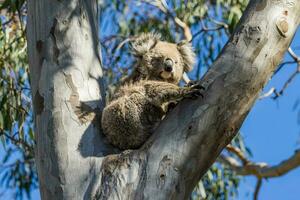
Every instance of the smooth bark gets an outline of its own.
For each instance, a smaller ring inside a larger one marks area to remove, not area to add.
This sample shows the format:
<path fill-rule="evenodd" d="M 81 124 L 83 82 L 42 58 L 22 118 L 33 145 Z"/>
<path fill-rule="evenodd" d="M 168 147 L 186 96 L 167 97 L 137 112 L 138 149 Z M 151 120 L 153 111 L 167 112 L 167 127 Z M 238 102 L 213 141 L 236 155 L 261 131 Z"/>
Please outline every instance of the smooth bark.
<path fill-rule="evenodd" d="M 300 0 L 251 0 L 237 29 L 209 71 L 201 81 L 206 88 L 203 99 L 183 101 L 165 118 L 155 133 L 141 149 L 119 153 L 106 142 L 99 126 L 101 111 L 104 105 L 101 63 L 98 50 L 97 17 L 97 2 L 89 0 L 84 1 L 76 0 L 57 1 L 49 0 L 28 0 L 28 25 L 27 32 L 31 79 L 35 118 L 35 127 L 37 139 L 36 158 L 42 199 L 187 199 L 196 184 L 215 160 L 221 151 L 236 134 L 259 93 L 269 79 L 281 60 L 291 41 L 300 21 Z"/>
<path fill-rule="evenodd" d="M 227 165 L 239 175 L 245 176 L 252 175 L 253 175 L 259 178 L 269 178 L 278 177 L 283 175 L 300 166 L 300 151 L 298 150 L 297 150 L 294 155 L 293 155 L 287 159 L 278 164 L 273 166 L 269 166 L 265 163 L 254 163 L 252 162 L 246 163 L 242 165 L 235 159 L 231 157 L 223 156 L 224 155 L 219 156 L 218 161 Z"/>
<path fill-rule="evenodd" d="M 36 162 L 42 199 L 80 199 L 89 194 L 90 187 L 95 179 L 95 170 L 102 166 L 95 163 L 94 158 L 99 156 L 99 162 L 104 155 L 111 152 L 100 133 L 100 114 L 104 104 L 104 94 L 98 36 L 98 6 L 97 1 L 84 1 L 74 0 L 64 1 L 42 0 L 28 0 L 28 22 L 27 33 L 31 83 L 35 118 L 36 147 L 35 152 Z"/>

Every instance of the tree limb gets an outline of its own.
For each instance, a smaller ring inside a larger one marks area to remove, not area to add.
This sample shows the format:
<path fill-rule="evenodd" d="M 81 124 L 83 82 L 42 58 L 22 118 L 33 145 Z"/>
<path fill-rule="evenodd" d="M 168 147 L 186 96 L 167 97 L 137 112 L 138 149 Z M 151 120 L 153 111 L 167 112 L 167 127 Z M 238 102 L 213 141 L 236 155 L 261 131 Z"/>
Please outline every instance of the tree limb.
<path fill-rule="evenodd" d="M 192 40 L 197 36 L 204 32 L 215 31 L 223 29 L 228 30 L 228 25 L 226 23 L 220 22 L 211 18 L 210 19 L 213 23 L 217 25 L 218 26 L 210 28 L 206 27 L 206 26 L 201 19 L 201 21 L 200 21 L 202 25 L 202 28 L 192 36 Z"/>
<path fill-rule="evenodd" d="M 293 81 L 300 72 L 300 65 L 298 65 L 296 71 L 292 73 L 288 79 L 284 84 L 281 90 L 278 93 L 275 89 L 274 93 L 276 95 L 272 98 L 274 99 L 276 99 L 281 96 L 282 96 L 284 92 Z"/>
<path fill-rule="evenodd" d="M 300 14 L 300 1 L 291 2 L 281 1 L 258 1 L 252 0 L 249 4 L 236 31 L 232 36 L 220 55 L 201 82 L 207 89 L 202 100 L 186 100 L 180 103 L 162 122 L 155 133 L 144 146 L 141 150 L 128 152 L 106 162 L 110 180 L 109 187 L 105 182 L 101 182 L 95 196 L 100 199 L 107 198 L 116 198 L 121 190 L 126 190 L 129 198 L 138 199 L 164 199 L 187 199 L 196 184 L 215 160 L 221 151 L 231 140 L 236 134 L 262 88 L 266 83 L 281 60 L 290 43 L 293 36 L 299 24 Z M 121 184 L 112 184 L 124 180 L 125 174 L 135 173 L 138 172 L 134 179 L 131 179 L 132 188 L 128 189 L 125 183 L 129 184 L 127 179 Z M 107 187 L 115 193 L 105 193 Z M 139 192 L 131 193 L 133 188 Z M 116 161 L 118 167 L 114 168 Z M 109 177 L 105 176 L 104 180 Z"/>
<path fill-rule="evenodd" d="M 288 51 L 288 52 L 293 59 L 295 61 L 289 61 L 282 63 L 281 64 L 275 72 L 275 75 L 284 65 L 289 64 L 297 64 L 297 68 L 296 68 L 295 72 L 292 73 L 288 79 L 284 84 L 282 88 L 282 89 L 279 90 L 281 91 L 277 91 L 277 89 L 273 87 L 270 90 L 264 94 L 263 94 L 258 98 L 261 99 L 266 98 L 274 94 L 273 99 L 276 99 L 283 95 L 284 92 L 296 77 L 300 72 L 300 57 L 296 55 L 296 54 L 289 46 Z"/>
<path fill-rule="evenodd" d="M 248 159 L 247 159 L 242 151 L 236 147 L 235 147 L 230 144 L 226 146 L 226 149 L 231 152 L 235 154 L 242 162 L 244 165 L 250 162 L 249 161 Z"/>
<path fill-rule="evenodd" d="M 296 63 L 300 64 L 300 57 L 298 57 L 294 51 L 293 51 L 291 47 L 289 49 L 288 47 L 288 52 L 292 58 L 293 58 Z"/>
<path fill-rule="evenodd" d="M 262 180 L 263 179 L 259 178 L 258 177 L 256 187 L 255 188 L 254 195 L 253 199 L 256 200 L 258 200 L 259 191 L 260 191 L 262 184 Z"/>
<path fill-rule="evenodd" d="M 148 0 L 143 0 L 143 2 L 147 3 L 156 7 L 165 14 L 173 20 L 175 24 L 183 30 L 183 35 L 184 33 L 185 40 L 190 41 L 191 41 L 193 37 L 190 29 L 188 25 L 183 21 L 176 16 L 173 16 L 172 14 L 166 5 L 166 3 L 164 1 L 160 0 L 154 0 L 156 1 Z"/>
<path fill-rule="evenodd" d="M 234 158 L 222 155 L 218 158 L 218 161 L 227 165 L 232 169 L 239 175 L 247 176 L 248 175 L 253 175 L 258 177 L 259 178 L 269 178 L 281 176 L 296 168 L 300 166 L 300 152 L 298 149 L 291 157 L 286 160 L 283 161 L 277 165 L 271 166 L 269 166 L 265 163 L 255 163 L 251 162 L 247 164 L 243 165 L 240 165 L 238 161 Z"/>

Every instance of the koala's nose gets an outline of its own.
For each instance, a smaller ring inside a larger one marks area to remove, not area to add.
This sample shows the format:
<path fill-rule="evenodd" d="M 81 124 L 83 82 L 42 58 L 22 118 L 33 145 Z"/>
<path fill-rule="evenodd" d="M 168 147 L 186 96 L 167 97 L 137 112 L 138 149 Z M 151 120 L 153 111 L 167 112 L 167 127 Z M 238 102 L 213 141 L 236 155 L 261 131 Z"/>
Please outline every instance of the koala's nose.
<path fill-rule="evenodd" d="M 164 70 L 167 72 L 172 72 L 173 68 L 173 61 L 172 60 L 168 58 L 168 59 L 165 60 L 164 65 Z"/>

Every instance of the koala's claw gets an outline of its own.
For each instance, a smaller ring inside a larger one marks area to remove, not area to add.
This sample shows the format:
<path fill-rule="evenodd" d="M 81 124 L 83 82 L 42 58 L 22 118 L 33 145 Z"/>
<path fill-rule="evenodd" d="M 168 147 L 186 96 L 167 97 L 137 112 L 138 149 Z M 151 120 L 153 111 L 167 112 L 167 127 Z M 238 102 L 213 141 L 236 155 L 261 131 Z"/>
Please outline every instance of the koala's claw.
<path fill-rule="evenodd" d="M 192 80 L 191 80 L 185 85 L 188 87 L 189 87 L 198 83 L 198 81 Z"/>
<path fill-rule="evenodd" d="M 179 102 L 175 103 L 176 102 L 172 102 L 170 103 L 169 103 L 167 108 L 167 112 L 169 112 L 175 108 L 177 106 L 175 105 Z"/>
<path fill-rule="evenodd" d="M 203 92 L 204 89 L 205 91 L 205 87 L 202 86 L 199 81 L 190 81 L 187 85 L 186 87 L 187 91 L 184 96 L 187 98 L 197 99 L 195 98 L 200 97 L 204 98 L 202 97 L 204 97 L 202 92 Z"/>
<path fill-rule="evenodd" d="M 200 89 L 196 88 L 188 88 L 188 92 L 187 90 L 186 93 L 184 95 L 185 98 L 188 98 L 195 99 L 199 97 L 203 97 L 202 98 L 204 97 Z"/>
<path fill-rule="evenodd" d="M 198 81 L 191 81 L 185 86 L 199 89 L 205 90 L 205 87 L 199 82 L 201 81 L 196 80 Z"/>
<path fill-rule="evenodd" d="M 202 97 L 203 99 L 204 96 L 200 90 L 198 89 L 196 90 L 192 90 L 191 92 L 192 98 L 196 98 L 195 99 L 198 97 Z"/>

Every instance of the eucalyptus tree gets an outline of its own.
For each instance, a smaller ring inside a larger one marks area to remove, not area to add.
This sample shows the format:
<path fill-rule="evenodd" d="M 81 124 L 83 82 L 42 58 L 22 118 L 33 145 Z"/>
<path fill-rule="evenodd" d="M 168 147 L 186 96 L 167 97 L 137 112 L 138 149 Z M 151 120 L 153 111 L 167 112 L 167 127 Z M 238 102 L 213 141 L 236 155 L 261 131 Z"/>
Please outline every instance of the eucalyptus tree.
<path fill-rule="evenodd" d="M 237 133 L 242 123 L 262 88 L 270 77 L 280 62 L 291 41 L 300 21 L 300 1 L 250 1 L 239 24 L 221 53 L 200 82 L 206 87 L 203 99 L 183 101 L 169 114 L 142 148 L 120 152 L 107 143 L 99 125 L 101 111 L 105 105 L 103 74 L 99 49 L 97 21 L 97 2 L 72 0 L 61 2 L 45 1 L 28 1 L 28 24 L 27 29 L 29 61 L 35 120 L 36 142 L 36 158 L 41 194 L 44 199 L 187 199 L 200 179 L 204 175 L 223 149 L 227 146 Z M 298 152 L 295 156 L 298 163 Z"/>
<path fill-rule="evenodd" d="M 238 1 L 164 1 L 157 0 L 97 2 L 72 0 L 64 1 L 16 1 L 4 0 L 1 5 L 0 60 L 2 70 L 0 91 L 1 95 L 0 136 L 7 153 L 0 167 L 4 169 L 0 172 L 2 181 L 6 186 L 19 188 L 17 196 L 22 198 L 22 192 L 28 193 L 37 186 L 35 170 L 35 163 L 38 171 L 41 196 L 45 199 L 113 199 L 117 198 L 174 199 L 191 198 L 225 199 L 235 194 L 238 187 L 239 175 L 253 175 L 257 177 L 259 186 L 262 179 L 281 175 L 293 169 L 299 165 L 300 156 L 297 152 L 285 162 L 273 167 L 267 167 L 258 163 L 252 163 L 247 157 L 247 150 L 244 146 L 242 138 L 237 134 L 239 128 L 262 88 L 280 62 L 284 52 L 286 51 L 299 24 L 299 15 L 300 4 L 296 1 L 250 1 L 248 8 L 244 11 L 248 1 L 244 0 Z M 186 100 L 180 103 L 167 117 L 150 140 L 140 149 L 121 152 L 110 145 L 102 134 L 99 124 L 102 110 L 105 105 L 105 93 L 123 76 L 131 72 L 133 60 L 129 52 L 128 41 L 138 34 L 146 31 L 155 31 L 160 33 L 168 40 L 177 42 L 182 39 L 190 40 L 195 48 L 198 59 L 196 69 L 190 76 L 201 80 L 206 89 L 205 97 L 194 101 Z M 26 53 L 25 25 L 27 36 L 30 73 L 29 80 Z M 225 146 L 227 151 L 219 157 L 216 164 L 209 168 Z M 299 63 L 299 58 L 289 49 L 295 63 Z M 20 158 L 10 160 L 16 152 L 21 153 Z M 267 95 L 274 94 L 276 98 L 282 94 L 273 90 Z M 35 162 L 33 160 L 33 146 L 35 142 Z M 228 37 L 228 44 L 221 50 Z M 242 14 L 241 22 L 236 26 Z M 33 112 L 30 97 L 33 103 Z"/>

